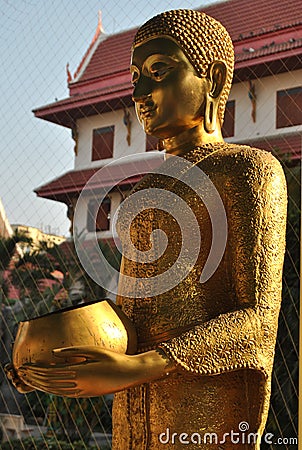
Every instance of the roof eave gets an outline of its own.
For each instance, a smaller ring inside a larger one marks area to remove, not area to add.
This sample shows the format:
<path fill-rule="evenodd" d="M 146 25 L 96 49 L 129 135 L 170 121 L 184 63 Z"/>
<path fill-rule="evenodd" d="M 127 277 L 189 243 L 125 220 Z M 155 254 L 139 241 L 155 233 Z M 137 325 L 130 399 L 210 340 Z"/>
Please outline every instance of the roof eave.
<path fill-rule="evenodd" d="M 82 97 L 74 98 L 70 97 L 62 101 L 58 104 L 47 105 L 33 110 L 35 117 L 69 128 L 73 128 L 77 120 L 86 117 L 107 112 L 125 107 L 129 107 L 133 105 L 132 98 L 132 87 L 130 84 L 129 87 L 125 87 L 115 92 L 104 95 L 97 94 L 86 97 Z"/>
<path fill-rule="evenodd" d="M 72 198 L 77 197 L 84 189 L 87 194 L 92 192 L 97 192 L 105 187 L 111 190 L 120 189 L 127 189 L 135 184 L 142 178 L 143 174 L 151 171 L 160 165 L 163 159 L 163 154 L 159 152 L 156 155 L 146 159 L 129 162 L 122 164 L 113 164 L 96 168 L 84 169 L 70 171 L 35 189 L 34 192 L 40 197 L 63 202 L 69 204 Z M 98 173 L 99 177 L 92 178 Z M 89 187 L 86 185 L 90 181 Z M 99 175 L 102 170 L 102 176 Z"/>
<path fill-rule="evenodd" d="M 301 48 L 300 52 L 288 51 L 282 53 L 271 55 L 267 55 L 257 58 L 244 61 L 239 61 L 235 64 L 234 81 L 235 82 L 245 81 L 251 78 L 262 78 L 273 75 L 301 69 L 302 67 L 302 61 Z"/>

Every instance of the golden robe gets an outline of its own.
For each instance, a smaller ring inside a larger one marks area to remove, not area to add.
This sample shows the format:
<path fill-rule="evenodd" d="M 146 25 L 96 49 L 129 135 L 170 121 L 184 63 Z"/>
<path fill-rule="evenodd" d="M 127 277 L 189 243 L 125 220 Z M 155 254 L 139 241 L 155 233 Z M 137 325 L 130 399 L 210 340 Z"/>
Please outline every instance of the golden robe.
<path fill-rule="evenodd" d="M 181 182 L 155 173 L 145 176 L 135 189 L 148 195 L 148 188 L 153 187 L 171 191 L 185 200 L 196 216 L 201 234 L 201 246 L 196 263 L 186 278 L 173 288 L 159 295 L 142 298 L 118 297 L 118 303 L 136 326 L 140 353 L 158 347 L 177 363 L 178 370 L 157 381 L 132 388 L 115 394 L 113 410 L 113 450 L 206 449 L 221 449 L 225 450 L 258 449 L 261 435 L 265 426 L 269 405 L 271 377 L 279 311 L 281 302 L 282 270 L 285 246 L 286 206 L 286 185 L 281 165 L 270 153 L 250 147 L 223 143 L 206 145 L 189 151 L 184 158 L 197 165 L 213 182 L 223 202 L 227 217 L 228 231 L 226 249 L 217 270 L 207 282 L 201 284 L 199 279 L 210 250 L 212 239 L 211 221 L 205 205 L 192 189 Z M 175 219 L 154 205 L 138 215 L 132 224 L 130 233 L 133 243 L 141 251 L 150 249 L 150 235 L 153 229 L 163 229 L 169 238 L 166 252 L 154 263 L 139 263 L 127 258 L 123 259 L 122 272 L 135 278 L 152 277 L 161 273 L 175 263 L 181 244 L 181 231 Z M 118 223 L 118 230 L 122 243 L 124 234 L 128 232 L 120 216 Z"/>

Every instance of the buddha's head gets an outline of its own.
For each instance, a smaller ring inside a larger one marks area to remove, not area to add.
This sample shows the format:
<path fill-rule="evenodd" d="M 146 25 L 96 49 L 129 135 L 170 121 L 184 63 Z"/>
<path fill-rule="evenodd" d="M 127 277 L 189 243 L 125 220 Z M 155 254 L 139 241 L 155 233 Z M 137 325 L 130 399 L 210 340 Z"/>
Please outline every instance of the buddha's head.
<path fill-rule="evenodd" d="M 221 127 L 223 120 L 225 108 L 232 81 L 234 61 L 234 53 L 231 39 L 227 31 L 219 22 L 203 13 L 193 10 L 176 10 L 165 12 L 156 16 L 144 24 L 138 31 L 134 39 L 132 50 L 131 72 L 134 87 L 133 96 L 138 117 L 146 133 L 162 139 L 170 138 L 179 134 L 202 123 L 206 133 L 211 134 Z"/>

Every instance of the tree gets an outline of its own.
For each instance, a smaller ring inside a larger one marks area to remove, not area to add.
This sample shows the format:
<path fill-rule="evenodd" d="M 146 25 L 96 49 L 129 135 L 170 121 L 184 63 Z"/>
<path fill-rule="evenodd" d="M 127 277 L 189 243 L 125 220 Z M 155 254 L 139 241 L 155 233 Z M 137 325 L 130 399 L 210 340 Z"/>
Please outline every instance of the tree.
<path fill-rule="evenodd" d="M 58 289 L 64 288 L 68 292 L 76 281 L 82 283 L 86 301 L 92 301 L 101 299 L 105 297 L 106 293 L 103 288 L 96 283 L 90 278 L 82 267 L 76 252 L 75 246 L 73 241 L 69 241 L 59 245 L 50 245 L 46 242 L 41 242 L 38 248 L 24 254 L 17 262 L 14 269 L 11 274 L 11 278 L 14 285 L 19 287 L 21 293 L 20 297 L 24 300 L 28 296 L 35 306 L 42 300 L 41 287 L 43 280 L 51 280 L 56 283 L 55 291 L 58 292 Z M 120 254 L 116 251 L 107 243 L 100 241 L 100 245 L 105 256 L 109 263 L 118 269 L 120 262 Z M 59 281 L 57 277 L 56 271 L 62 275 Z"/>
<path fill-rule="evenodd" d="M 298 426 L 298 384 L 299 356 L 298 352 L 299 334 L 299 293 L 300 237 L 300 220 L 301 216 L 300 193 L 300 166 L 292 166 L 288 163 L 284 168 L 288 189 L 288 207 L 285 262 L 284 261 L 282 302 L 280 315 L 272 383 L 271 407 L 266 427 L 267 433 L 274 433 L 275 437 L 296 437 Z M 262 443 L 261 450 L 272 449 L 269 445 Z M 282 448 L 288 448 L 285 444 Z"/>
<path fill-rule="evenodd" d="M 0 238 L 0 303 L 2 303 L 6 298 L 8 290 L 8 286 L 7 281 L 4 276 L 6 271 L 9 269 L 12 259 L 16 252 L 16 247 L 18 243 L 22 242 L 26 243 L 31 246 L 32 242 L 32 239 L 22 233 L 15 232 L 12 237 L 6 238 Z"/>
<path fill-rule="evenodd" d="M 56 295 L 60 290 L 69 291 L 76 280 L 83 283 L 85 301 L 98 300 L 106 296 L 105 291 L 92 280 L 83 270 L 77 256 L 73 241 L 69 241 L 63 245 L 55 245 L 51 246 L 45 242 L 41 242 L 38 248 L 34 248 L 31 241 L 27 240 L 28 250 L 18 257 L 11 272 L 11 280 L 20 290 L 21 303 L 26 306 L 22 311 L 22 315 L 16 315 L 15 324 L 20 320 L 26 320 L 38 315 L 44 314 L 61 306 L 55 299 Z M 91 399 L 69 399 L 52 396 L 44 393 L 35 391 L 25 395 L 26 400 L 22 406 L 22 410 L 25 417 L 34 419 L 47 416 L 50 434 L 54 434 L 69 442 L 81 439 L 87 442 L 94 427 L 103 432 L 110 432 L 111 428 L 110 400 L 102 397 Z M 120 257 L 109 245 L 101 242 L 100 245 L 109 262 L 118 269 Z M 10 240 L 9 245 L 3 246 L 5 255 L 11 255 L 2 259 L 2 267 L 8 268 L 15 248 Z M 54 280 L 56 284 L 43 290 L 41 286 L 43 280 Z M 74 304 L 84 298 L 74 298 Z M 56 276 L 56 271 L 61 274 L 60 280 Z"/>
<path fill-rule="evenodd" d="M 39 247 L 23 254 L 16 263 L 11 276 L 13 283 L 20 288 L 22 295 L 22 301 L 29 299 L 29 308 L 26 312 L 26 319 L 52 311 L 60 308 L 60 304 L 54 300 L 60 289 L 67 293 L 73 286 L 76 280 L 83 284 L 83 296 L 68 300 L 74 304 L 82 300 L 88 301 L 99 300 L 106 297 L 106 292 L 89 277 L 82 268 L 76 253 L 75 246 L 71 240 L 64 244 L 50 246 L 45 242 L 40 243 Z M 88 442 L 93 428 L 97 426 L 100 431 L 111 432 L 110 398 L 99 397 L 91 399 L 75 399 L 63 398 L 36 392 L 26 394 L 27 400 L 26 404 L 31 406 L 24 411 L 26 418 L 33 413 L 47 417 L 49 429 L 49 433 L 54 435 L 61 439 L 73 442 L 80 440 Z M 118 269 L 121 256 L 108 244 L 100 242 L 100 246 L 108 261 Z M 52 288 L 41 291 L 41 284 L 44 279 L 56 281 L 56 285 Z M 59 272 L 62 276 L 58 282 L 55 272 Z"/>

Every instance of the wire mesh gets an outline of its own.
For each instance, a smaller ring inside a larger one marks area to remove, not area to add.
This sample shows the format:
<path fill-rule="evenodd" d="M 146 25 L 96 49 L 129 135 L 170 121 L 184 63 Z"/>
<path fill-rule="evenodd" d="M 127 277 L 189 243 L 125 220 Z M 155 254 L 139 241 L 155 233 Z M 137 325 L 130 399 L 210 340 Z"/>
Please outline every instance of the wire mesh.
<path fill-rule="evenodd" d="M 10 223 L 28 225 L 41 229 L 47 234 L 68 236 L 71 221 L 66 216 L 66 205 L 35 197 L 34 189 L 74 168 L 74 141 L 69 129 L 36 119 L 31 112 L 32 108 L 68 97 L 65 67 L 69 62 L 69 69 L 75 71 L 90 44 L 97 22 L 97 12 L 102 9 L 103 28 L 109 34 L 137 26 L 157 13 L 167 9 L 207 7 L 211 1 L 170 1 L 136 2 L 129 0 L 126 5 L 118 0 L 103 2 L 92 0 L 88 2 L 20 0 L 4 2 L 1 19 L 2 55 L 1 79 L 2 89 L 2 130 L 1 137 L 4 159 L 1 172 L 2 182 L 1 197 Z M 33 248 L 33 242 L 26 242 L 22 255 L 5 246 L 1 268 L 1 323 L 0 422 L 9 411 L 10 421 L 0 429 L 3 450 L 58 448 L 58 449 L 111 449 L 111 395 L 93 399 L 67 399 L 36 391 L 21 395 L 6 380 L 3 368 L 11 359 L 11 344 L 15 338 L 18 322 L 69 305 L 66 293 L 73 283 L 75 274 L 85 292 L 86 299 L 93 300 L 105 295 L 82 271 L 79 277 L 79 262 L 74 253 L 72 246 L 68 245 L 68 256 L 50 248 Z M 289 198 L 286 254 L 283 281 L 283 300 L 280 317 L 272 384 L 271 406 L 265 431 L 282 440 L 277 448 L 284 449 L 297 448 L 297 444 L 289 439 L 297 437 L 298 420 L 299 290 L 299 264 L 301 202 L 300 161 L 295 155 L 296 143 L 288 144 L 289 135 L 298 136 L 298 145 L 301 151 L 301 100 L 297 103 L 300 119 L 297 125 L 281 129 L 280 134 L 272 133 L 269 116 L 275 113 L 275 99 L 268 98 L 259 105 L 259 98 L 271 95 L 266 83 L 268 77 L 279 91 L 280 77 L 288 76 L 288 87 L 301 87 L 301 70 L 302 54 L 294 67 L 291 63 L 278 73 L 268 64 L 262 76 L 250 69 L 250 78 L 255 82 L 257 99 L 252 98 L 246 79 L 235 81 L 246 91 L 246 96 L 235 97 L 246 119 L 240 119 L 240 131 L 235 112 L 235 137 L 227 140 L 239 142 L 249 143 L 272 151 L 281 162 L 287 178 Z M 269 118 L 262 125 L 262 133 L 260 138 L 250 133 L 251 111 L 253 107 L 259 108 L 256 113 Z M 118 267 L 121 255 L 111 249 L 110 240 L 106 249 L 108 259 Z M 128 147 L 120 141 L 121 156 L 127 155 Z M 262 443 L 261 449 L 276 449 L 275 444 Z M 13 271 L 13 281 L 4 283 L 9 271 Z M 64 278 L 59 280 L 53 274 L 59 270 Z M 126 190 L 119 188 L 120 198 L 125 198 Z M 94 107 L 96 116 L 103 117 L 99 109 Z M 86 120 L 95 126 L 91 114 Z M 130 139 L 137 139 L 135 128 Z M 261 111 L 266 103 L 271 110 Z M 53 280 L 43 286 L 44 278 Z M 284 136 L 283 140 L 274 143 L 279 136 Z M 84 298 L 78 293 L 78 302 Z M 261 29 L 261 16 L 257 28 Z M 119 61 L 112 60 L 112 66 Z M 12 285 L 18 288 L 15 292 Z"/>

